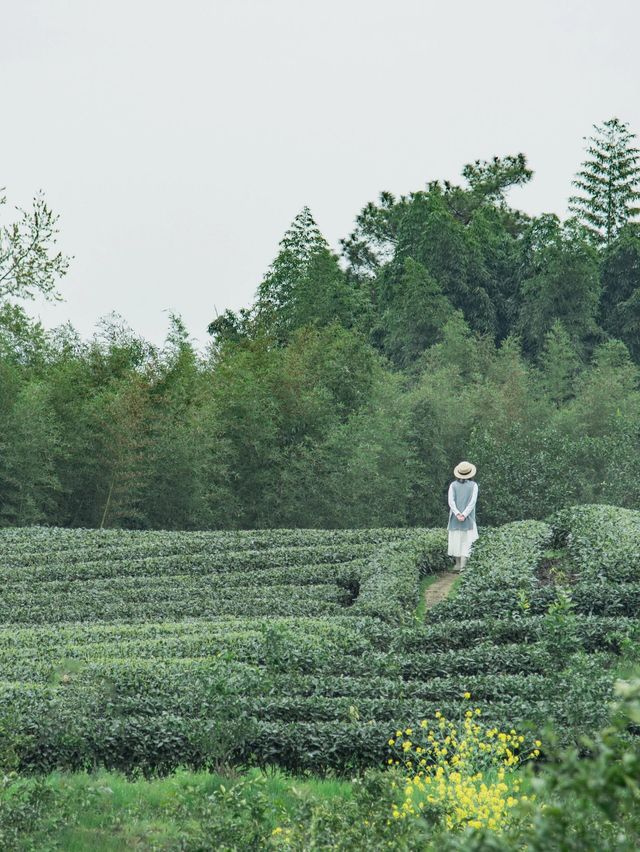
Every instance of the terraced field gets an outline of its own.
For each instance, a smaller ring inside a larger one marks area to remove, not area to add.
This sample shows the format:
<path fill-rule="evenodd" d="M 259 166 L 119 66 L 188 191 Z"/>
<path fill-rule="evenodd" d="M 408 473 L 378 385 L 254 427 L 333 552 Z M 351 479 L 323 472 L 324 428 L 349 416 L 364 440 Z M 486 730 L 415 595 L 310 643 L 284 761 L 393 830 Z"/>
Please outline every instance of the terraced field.
<path fill-rule="evenodd" d="M 550 719 L 568 740 L 603 721 L 620 648 L 637 626 L 640 600 L 640 512 L 586 505 L 562 512 L 546 523 L 525 521 L 482 532 L 466 571 L 450 597 L 428 611 L 426 624 L 416 620 L 420 578 L 448 567 L 445 530 L 289 530 L 189 533 L 71 531 L 41 529 L 5 530 L 0 535 L 0 717 L 21 733 L 20 766 L 25 772 L 96 766 L 163 773 L 181 765 L 201 768 L 223 760 L 320 772 L 332 768 L 342 771 L 385 762 L 389 732 L 439 710 L 454 718 L 466 709 L 462 695 L 469 691 L 487 721 L 530 729 L 533 738 Z"/>

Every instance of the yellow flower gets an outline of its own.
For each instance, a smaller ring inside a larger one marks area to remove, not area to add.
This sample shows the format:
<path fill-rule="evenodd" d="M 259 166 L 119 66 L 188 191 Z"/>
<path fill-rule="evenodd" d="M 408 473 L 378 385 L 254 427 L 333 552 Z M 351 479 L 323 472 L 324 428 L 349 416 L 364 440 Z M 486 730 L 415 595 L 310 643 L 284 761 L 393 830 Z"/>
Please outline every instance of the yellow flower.
<path fill-rule="evenodd" d="M 389 746 L 393 746 L 395 744 L 395 740 L 393 739 L 389 739 L 388 742 Z"/>
<path fill-rule="evenodd" d="M 421 746 L 413 746 L 418 757 L 416 761 L 405 760 L 404 801 L 393 807 L 401 819 L 419 813 L 430 803 L 444 809 L 444 825 L 452 831 L 469 826 L 501 832 L 509 820 L 508 811 L 526 798 L 520 795 L 520 782 L 512 776 L 520 760 L 518 753 L 524 738 L 513 730 L 509 733 L 484 728 L 468 718 L 479 714 L 478 708 L 469 712 L 458 740 L 457 727 L 437 710 L 438 726 L 444 733 L 438 737 L 424 725 L 427 742 L 431 744 L 429 751 L 433 764 L 420 757 L 424 750 Z M 406 753 L 412 749 L 411 740 L 405 740 L 402 745 Z M 478 758 L 487 772 L 478 771 Z"/>
<path fill-rule="evenodd" d="M 465 692 L 463 697 L 468 700 L 469 699 L 471 698 L 471 694 L 469 692 Z"/>

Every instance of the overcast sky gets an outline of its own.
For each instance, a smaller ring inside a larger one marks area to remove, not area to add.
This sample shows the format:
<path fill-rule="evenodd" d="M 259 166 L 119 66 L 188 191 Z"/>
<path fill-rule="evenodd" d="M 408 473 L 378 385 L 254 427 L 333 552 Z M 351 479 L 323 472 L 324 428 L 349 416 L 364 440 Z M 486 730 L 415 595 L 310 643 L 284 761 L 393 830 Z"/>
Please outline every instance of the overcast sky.
<path fill-rule="evenodd" d="M 101 317 L 115 310 L 139 333 L 159 344 L 166 334 L 169 310 L 181 314 L 197 342 L 206 342 L 206 324 L 219 312 L 249 305 L 290 221 L 306 203 L 333 248 L 350 232 L 357 212 L 383 189 L 399 194 L 423 188 L 430 179 L 457 179 L 465 162 L 523 151 L 535 173 L 529 186 L 511 192 L 511 203 L 532 214 L 549 210 L 565 216 L 571 179 L 583 156 L 583 138 L 596 124 L 615 115 L 640 133 L 640 4 L 635 0 L 481 0 L 384 0 L 108 0 L 1 0 L 0 9 L 2 112 L 0 179 L 11 204 L 25 205 L 40 187 L 60 218 L 60 246 L 75 258 L 60 288 L 65 302 L 30 308 L 49 328 L 69 320 L 87 337 Z"/>

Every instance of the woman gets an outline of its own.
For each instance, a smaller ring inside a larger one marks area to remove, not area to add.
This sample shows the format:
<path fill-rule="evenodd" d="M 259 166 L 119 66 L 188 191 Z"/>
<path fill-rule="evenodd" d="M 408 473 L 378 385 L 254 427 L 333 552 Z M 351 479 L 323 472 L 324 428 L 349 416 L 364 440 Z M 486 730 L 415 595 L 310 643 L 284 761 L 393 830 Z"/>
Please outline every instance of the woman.
<path fill-rule="evenodd" d="M 464 567 L 474 541 L 479 537 L 475 517 L 475 508 L 478 492 L 478 485 L 473 479 L 476 473 L 476 467 L 469 462 L 461 461 L 454 470 L 455 480 L 451 482 L 448 492 L 448 502 L 450 510 L 448 525 L 448 555 L 456 557 L 454 571 L 461 571 Z"/>

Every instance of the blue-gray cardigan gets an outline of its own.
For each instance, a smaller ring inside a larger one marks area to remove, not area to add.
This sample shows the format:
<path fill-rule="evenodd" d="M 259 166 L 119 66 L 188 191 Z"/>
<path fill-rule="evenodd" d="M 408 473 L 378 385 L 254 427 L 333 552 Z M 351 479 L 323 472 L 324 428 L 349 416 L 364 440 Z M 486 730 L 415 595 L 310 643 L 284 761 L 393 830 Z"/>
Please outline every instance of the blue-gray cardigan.
<path fill-rule="evenodd" d="M 454 502 L 459 512 L 463 512 L 471 500 L 473 492 L 474 480 L 468 479 L 462 481 L 456 480 L 452 483 Z M 450 510 L 447 530 L 468 530 L 472 529 L 475 523 L 475 505 L 464 521 L 459 521 L 451 510 Z"/>

